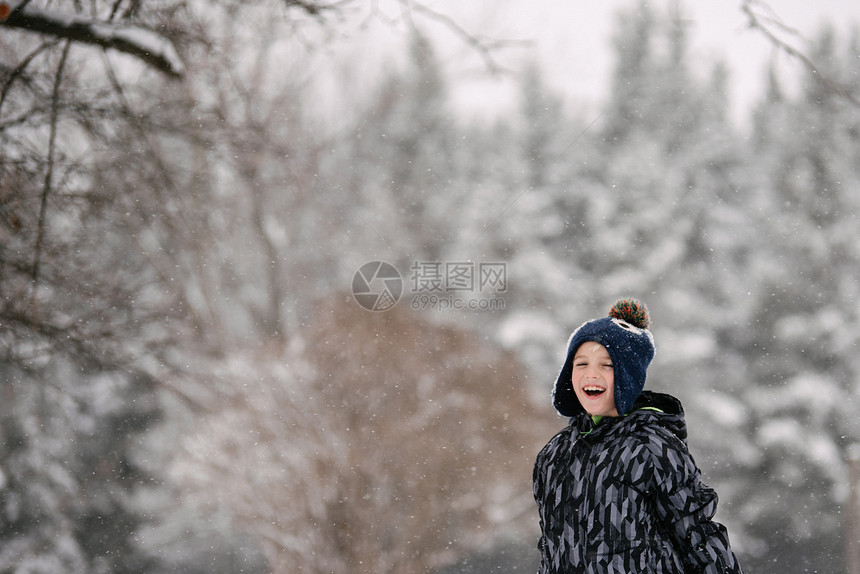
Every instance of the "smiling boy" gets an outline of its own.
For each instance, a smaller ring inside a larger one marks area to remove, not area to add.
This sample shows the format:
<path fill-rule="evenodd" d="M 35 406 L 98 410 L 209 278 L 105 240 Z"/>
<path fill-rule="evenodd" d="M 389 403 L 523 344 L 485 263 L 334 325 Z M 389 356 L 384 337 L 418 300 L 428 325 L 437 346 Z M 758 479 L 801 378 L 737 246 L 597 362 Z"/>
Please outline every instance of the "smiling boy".
<path fill-rule="evenodd" d="M 573 360 L 572 385 L 577 398 L 585 410 L 589 414 L 593 416 L 619 416 L 614 401 L 614 374 L 612 360 L 606 348 L 598 343 L 580 345 Z"/>
<path fill-rule="evenodd" d="M 670 395 L 643 391 L 647 368 L 656 352 L 646 306 L 634 299 L 620 299 L 610 310 L 609 316 L 584 323 L 570 337 L 567 355 L 553 390 L 553 404 L 561 414 L 570 417 L 570 425 L 552 438 L 537 456 L 533 479 L 541 526 L 539 574 L 593 574 L 626 573 L 682 574 L 692 572 L 707 574 L 743 574 L 722 525 L 712 520 L 717 504 L 717 494 L 700 481 L 700 471 L 687 450 L 684 414 L 680 402 Z"/>

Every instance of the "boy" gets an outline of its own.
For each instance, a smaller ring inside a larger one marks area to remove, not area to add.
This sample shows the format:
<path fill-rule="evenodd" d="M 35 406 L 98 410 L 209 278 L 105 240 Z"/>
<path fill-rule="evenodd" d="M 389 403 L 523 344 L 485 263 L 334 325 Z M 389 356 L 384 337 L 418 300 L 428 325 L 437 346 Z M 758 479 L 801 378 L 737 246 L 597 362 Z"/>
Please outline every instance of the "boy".
<path fill-rule="evenodd" d="M 717 493 L 700 482 L 700 472 L 687 450 L 684 416 L 680 402 L 670 395 L 643 391 L 647 369 L 655 350 L 647 308 L 635 299 L 619 299 L 610 310 L 609 316 L 584 323 L 571 335 L 566 359 L 553 389 L 553 405 L 563 415 L 571 417 L 569 426 L 553 437 L 537 456 L 533 479 L 541 526 L 539 574 L 645 574 L 743 574 L 731 547 L 725 527 L 712 520 L 717 504 Z"/>

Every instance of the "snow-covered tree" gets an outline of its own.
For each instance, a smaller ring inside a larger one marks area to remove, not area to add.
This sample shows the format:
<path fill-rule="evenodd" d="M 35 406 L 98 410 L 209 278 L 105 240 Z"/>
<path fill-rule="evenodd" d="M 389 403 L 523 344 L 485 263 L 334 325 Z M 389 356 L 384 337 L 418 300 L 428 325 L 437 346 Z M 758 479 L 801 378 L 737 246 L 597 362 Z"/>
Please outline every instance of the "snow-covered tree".
<path fill-rule="evenodd" d="M 746 358 L 750 385 L 741 393 L 750 413 L 750 430 L 758 455 L 742 466 L 755 476 L 780 485 L 780 507 L 764 504 L 761 494 L 749 494 L 743 501 L 744 512 L 757 514 L 752 532 L 763 542 L 758 564 L 769 564 L 779 555 L 784 568 L 798 564 L 820 568 L 841 569 L 839 505 L 844 500 L 844 450 L 859 435 L 850 405 L 858 399 L 858 369 L 853 349 L 858 340 L 856 306 L 845 302 L 858 300 L 854 277 L 858 262 L 856 232 L 858 171 L 856 131 L 860 110 L 817 78 L 819 74 L 839 82 L 852 77 L 856 64 L 852 51 L 841 52 L 831 31 L 824 30 L 810 56 L 822 67 L 805 75 L 800 98 L 790 98 L 774 81 L 756 113 L 756 160 L 749 168 L 759 209 L 755 215 L 759 240 L 749 265 L 756 278 L 757 308 L 750 314 L 743 343 L 735 351 Z M 783 514 L 782 505 L 795 509 L 781 530 L 774 531 L 767 526 Z"/>
<path fill-rule="evenodd" d="M 31 362 L 26 369 L 7 361 L 1 362 L 3 400 L 0 404 L 0 460 L 0 570 L 11 572 L 37 572 L 41 574 L 107 572 L 135 574 L 153 571 L 159 564 L 139 549 L 132 535 L 144 521 L 134 501 L 135 490 L 153 480 L 135 458 L 136 439 L 158 419 L 160 409 L 148 382 L 118 373 L 80 370 L 76 360 L 56 357 Z"/>

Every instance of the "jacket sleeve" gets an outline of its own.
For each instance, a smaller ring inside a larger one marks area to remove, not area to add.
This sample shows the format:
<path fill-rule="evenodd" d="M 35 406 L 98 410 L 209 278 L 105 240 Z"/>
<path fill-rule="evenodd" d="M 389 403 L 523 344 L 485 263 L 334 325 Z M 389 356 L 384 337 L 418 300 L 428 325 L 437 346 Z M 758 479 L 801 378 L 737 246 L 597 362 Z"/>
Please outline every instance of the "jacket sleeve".
<path fill-rule="evenodd" d="M 541 451 L 537 458 L 533 471 L 533 487 L 534 497 L 537 504 L 540 522 L 540 535 L 537 546 L 539 551 L 540 561 L 538 574 L 543 574 L 548 571 L 548 566 L 550 563 L 550 558 L 548 554 L 548 546 L 546 534 L 545 503 L 546 490 L 545 489 L 545 479 L 544 475 L 545 469 L 544 451 Z"/>
<path fill-rule="evenodd" d="M 713 520 L 718 501 L 716 492 L 701 482 L 701 473 L 683 442 L 675 436 L 657 435 L 651 443 L 651 452 L 654 457 L 656 501 L 655 505 L 658 518 L 679 554 L 688 574 L 742 574 L 742 570 L 730 546 L 728 534 L 724 526 Z"/>

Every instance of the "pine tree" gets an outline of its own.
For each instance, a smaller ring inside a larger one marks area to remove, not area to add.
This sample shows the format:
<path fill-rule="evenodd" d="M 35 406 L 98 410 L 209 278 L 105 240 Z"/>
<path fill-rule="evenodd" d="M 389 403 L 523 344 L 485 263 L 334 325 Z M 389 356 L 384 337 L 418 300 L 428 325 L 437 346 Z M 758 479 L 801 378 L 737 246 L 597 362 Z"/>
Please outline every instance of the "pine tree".
<path fill-rule="evenodd" d="M 749 532 L 763 544 L 763 556 L 750 562 L 752 568 L 806 568 L 833 571 L 842 570 L 838 497 L 844 447 L 857 437 L 856 416 L 847 406 L 857 395 L 858 363 L 849 349 L 857 340 L 857 308 L 844 302 L 856 300 L 858 293 L 853 279 L 859 262 L 855 237 L 857 205 L 854 190 L 860 178 L 856 161 L 856 127 L 860 113 L 822 78 L 841 82 L 850 77 L 855 58 L 841 56 L 832 30 L 822 31 L 811 58 L 819 67 L 804 74 L 800 98 L 787 98 L 772 74 L 765 99 L 756 111 L 754 139 L 756 161 L 750 168 L 756 182 L 758 243 L 749 268 L 755 273 L 757 309 L 752 310 L 743 340 L 737 339 L 737 353 L 749 363 L 748 386 L 741 394 L 750 408 L 752 440 L 760 454 L 746 465 L 750 482 L 766 477 L 751 493 L 778 483 L 781 507 L 762 504 L 762 495 L 750 494 L 741 498 L 743 511 L 758 514 Z M 781 521 L 786 527 L 773 531 L 773 521 Z M 782 506 L 795 509 L 787 518 Z"/>
<path fill-rule="evenodd" d="M 382 235 L 397 244 L 395 258 L 408 266 L 410 260 L 441 260 L 444 238 L 454 234 L 449 218 L 456 191 L 454 169 L 454 154 L 457 147 L 456 131 L 448 105 L 447 87 L 432 45 L 418 30 L 414 30 L 410 38 L 406 68 L 402 71 L 393 71 L 386 79 L 359 121 L 356 144 L 349 162 L 363 165 L 363 170 L 374 174 L 362 182 L 362 192 L 373 209 L 368 221 L 380 230 Z"/>
<path fill-rule="evenodd" d="M 0 430 L 4 438 L 0 451 L 2 479 L 0 499 L 0 571 L 24 569 L 41 572 L 140 574 L 156 571 L 158 564 L 135 543 L 135 533 L 145 520 L 133 500 L 136 490 L 153 479 L 135 463 L 135 446 L 144 432 L 158 419 L 159 409 L 147 380 L 109 372 L 81 371 L 73 361 L 56 357 L 35 370 L 6 362 L 1 365 L 3 401 L 0 405 Z"/>

